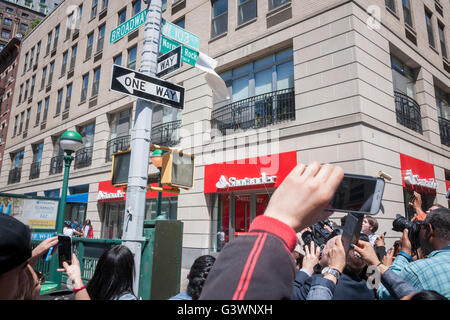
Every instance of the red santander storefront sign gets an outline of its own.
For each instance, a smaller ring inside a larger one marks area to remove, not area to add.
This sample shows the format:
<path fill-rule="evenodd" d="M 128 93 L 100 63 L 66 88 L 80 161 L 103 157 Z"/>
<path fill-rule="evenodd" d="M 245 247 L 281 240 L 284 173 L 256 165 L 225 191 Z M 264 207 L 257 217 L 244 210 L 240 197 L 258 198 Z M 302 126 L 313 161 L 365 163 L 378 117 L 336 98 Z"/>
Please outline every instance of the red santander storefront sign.
<path fill-rule="evenodd" d="M 297 156 L 296 151 L 291 152 L 276 154 L 221 163 L 208 165 L 205 166 L 204 193 L 210 193 L 227 192 L 236 190 L 263 189 L 267 188 L 278 187 L 285 178 L 297 164 Z"/>
<path fill-rule="evenodd" d="M 437 189 L 437 183 L 435 178 L 434 167 L 433 165 L 427 162 L 402 154 L 400 154 L 401 169 L 402 177 L 402 181 L 403 187 L 407 189 L 416 191 L 420 193 L 436 193 Z"/>
<path fill-rule="evenodd" d="M 111 202 L 126 201 L 126 194 L 125 187 L 116 187 L 112 186 L 110 180 L 108 180 L 99 182 L 99 186 L 97 196 L 97 202 Z M 148 199 L 153 198 L 157 198 L 159 192 L 153 191 L 147 191 L 146 198 Z M 175 196 L 175 194 L 162 192 L 162 197 Z M 151 185 L 157 187 L 159 185 L 156 183 Z"/>

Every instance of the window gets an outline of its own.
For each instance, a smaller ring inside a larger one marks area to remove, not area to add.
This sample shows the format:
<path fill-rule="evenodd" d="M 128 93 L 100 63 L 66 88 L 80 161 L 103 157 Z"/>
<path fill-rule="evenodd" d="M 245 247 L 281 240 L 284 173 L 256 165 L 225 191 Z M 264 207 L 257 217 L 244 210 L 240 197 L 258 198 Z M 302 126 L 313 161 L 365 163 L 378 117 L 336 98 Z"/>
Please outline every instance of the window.
<path fill-rule="evenodd" d="M 47 97 L 45 100 L 45 105 L 44 110 L 43 117 L 42 121 L 45 122 L 46 122 L 47 118 L 48 112 L 50 101 L 50 97 Z"/>
<path fill-rule="evenodd" d="M 65 74 L 67 65 L 68 57 L 68 51 L 65 51 L 63 54 L 61 70 L 61 77 Z"/>
<path fill-rule="evenodd" d="M 25 34 L 28 30 L 28 25 L 24 23 L 20 23 L 20 31 L 24 32 Z"/>
<path fill-rule="evenodd" d="M 13 168 L 21 168 L 23 163 L 24 152 L 23 150 L 13 155 L 12 160 L 12 164 Z"/>
<path fill-rule="evenodd" d="M 35 86 L 36 80 L 36 75 L 33 75 L 31 82 L 30 97 L 32 97 L 34 93 Z"/>
<path fill-rule="evenodd" d="M 87 97 L 87 93 L 89 81 L 89 74 L 85 74 L 83 77 L 82 82 L 81 103 L 85 101 Z"/>
<path fill-rule="evenodd" d="M 122 65 L 122 54 L 119 55 L 113 58 L 113 64 L 120 65 Z"/>
<path fill-rule="evenodd" d="M 70 69 L 68 70 L 73 70 L 75 66 L 77 53 L 77 45 L 74 45 L 72 48 L 72 53 L 70 65 Z"/>
<path fill-rule="evenodd" d="M 74 14 L 73 12 L 68 16 L 67 20 L 66 35 L 66 39 L 67 41 L 70 37 L 73 23 Z"/>
<path fill-rule="evenodd" d="M 100 27 L 99 28 L 98 34 L 97 49 L 97 53 L 101 52 L 103 49 L 104 44 L 105 30 L 105 24 L 104 24 Z"/>
<path fill-rule="evenodd" d="M 27 131 L 29 127 L 29 123 L 31 114 L 31 107 L 27 109 L 27 113 L 25 125 L 25 131 Z"/>
<path fill-rule="evenodd" d="M 91 32 L 87 37 L 87 41 L 86 56 L 86 60 L 87 60 L 91 57 L 93 44 L 94 38 L 94 32 Z"/>
<path fill-rule="evenodd" d="M 98 0 L 92 0 L 91 17 L 89 18 L 93 19 L 97 14 Z"/>
<path fill-rule="evenodd" d="M 41 46 L 41 41 L 39 41 L 37 45 L 36 54 L 36 64 L 37 66 L 38 62 Z"/>
<path fill-rule="evenodd" d="M 238 0 L 238 25 L 240 25 L 257 17 L 257 0 Z"/>
<path fill-rule="evenodd" d="M 34 57 L 35 48 L 34 46 L 31 50 L 30 59 L 29 66 L 29 70 L 31 69 L 33 65 L 33 61 Z"/>
<path fill-rule="evenodd" d="M 140 12 L 141 10 L 141 0 L 136 0 L 138 1 L 133 2 L 132 9 L 132 16 L 134 16 Z"/>
<path fill-rule="evenodd" d="M 44 67 L 43 70 L 41 81 L 41 87 L 40 89 L 42 90 L 44 88 L 46 76 L 47 74 L 47 67 Z"/>
<path fill-rule="evenodd" d="M 10 32 L 7 30 L 2 30 L 2 31 L 1 35 L 3 39 L 9 39 L 10 35 Z"/>
<path fill-rule="evenodd" d="M 42 102 L 41 100 L 38 104 L 36 116 L 36 119 L 35 126 L 38 126 L 40 121 L 40 117 L 42 106 Z"/>
<path fill-rule="evenodd" d="M 56 110 L 55 117 L 57 114 L 58 116 L 61 110 L 61 108 L 63 97 L 63 89 L 60 89 L 59 91 L 58 89 L 57 100 Z"/>
<path fill-rule="evenodd" d="M 135 46 L 128 50 L 128 62 L 127 66 L 130 70 L 131 69 L 135 70 L 136 68 L 137 49 L 137 46 Z"/>
<path fill-rule="evenodd" d="M 118 25 L 120 25 L 126 21 L 126 7 L 118 13 Z"/>
<path fill-rule="evenodd" d="M 162 11 L 166 10 L 167 6 L 167 0 L 162 0 Z"/>
<path fill-rule="evenodd" d="M 54 70 L 55 61 L 52 61 L 50 64 L 49 74 L 48 85 L 49 87 L 52 83 L 52 81 Z"/>
<path fill-rule="evenodd" d="M 5 18 L 4 21 L 4 25 L 7 26 L 12 26 L 12 19 L 8 18 Z"/>
<path fill-rule="evenodd" d="M 177 20 L 174 24 L 184 29 L 185 27 L 185 17 L 180 18 L 182 19 Z"/>
<path fill-rule="evenodd" d="M 80 29 L 80 24 L 82 16 L 83 9 L 83 5 L 81 4 L 78 8 L 77 14 L 76 17 L 75 25 L 75 29 L 78 30 Z"/>
<path fill-rule="evenodd" d="M 20 115 L 16 115 L 15 118 L 15 122 L 14 127 L 13 136 L 16 136 L 18 126 L 19 116 Z"/>
<path fill-rule="evenodd" d="M 406 23 L 409 27 L 413 28 L 412 16 L 411 9 L 411 5 L 410 0 L 402 0 L 403 13 L 404 17 L 405 25 Z"/>
<path fill-rule="evenodd" d="M 26 72 L 28 59 L 29 54 L 28 51 L 25 55 L 24 61 L 24 65 L 23 72 L 24 73 Z"/>
<path fill-rule="evenodd" d="M 102 0 L 101 10 L 100 10 L 101 12 L 107 8 L 108 6 L 108 0 Z"/>
<path fill-rule="evenodd" d="M 439 39 L 441 46 L 442 56 L 447 59 L 448 59 L 446 44 L 445 37 L 445 33 L 444 31 L 445 27 L 443 24 L 439 23 L 438 24 L 438 29 Z"/>
<path fill-rule="evenodd" d="M 427 30 L 428 36 L 429 45 L 435 48 L 434 32 L 432 22 L 432 13 L 426 9 L 425 10 L 425 17 Z"/>
<path fill-rule="evenodd" d="M 25 111 L 24 111 L 22 112 L 21 113 L 20 118 L 20 122 L 18 134 L 20 134 L 22 132 L 25 116 Z"/>
<path fill-rule="evenodd" d="M 290 0 L 269 0 L 269 10 L 272 10 L 278 7 L 287 3 L 289 3 L 292 1 Z"/>
<path fill-rule="evenodd" d="M 99 89 L 100 77 L 101 71 L 101 67 L 98 67 L 98 68 L 94 70 L 94 79 L 92 89 L 92 96 L 96 96 L 98 93 Z"/>
<path fill-rule="evenodd" d="M 18 102 L 20 104 L 22 102 L 23 90 L 24 85 L 22 83 L 20 86 L 20 90 Z"/>
<path fill-rule="evenodd" d="M 441 143 L 449 147 L 450 147 L 450 94 L 439 88 L 435 86 L 435 92 L 436 100 L 438 111 L 438 119 L 441 139 Z"/>
<path fill-rule="evenodd" d="M 46 51 L 46 55 L 48 55 L 50 51 L 52 40 L 52 33 L 51 31 L 48 35 L 48 38 Z"/>
<path fill-rule="evenodd" d="M 67 85 L 66 93 L 66 97 L 64 111 L 68 110 L 70 107 L 71 98 L 72 92 L 72 83 L 68 84 L 70 85 Z"/>
<path fill-rule="evenodd" d="M 29 78 L 26 82 L 25 86 L 24 101 L 27 99 L 29 86 Z"/>
<path fill-rule="evenodd" d="M 215 0 L 212 5 L 212 19 L 211 34 L 211 38 L 213 38 L 226 32 L 227 32 L 228 7 L 228 1 L 226 0 Z"/>
<path fill-rule="evenodd" d="M 58 42 L 60 30 L 60 25 L 57 25 L 55 29 L 55 34 L 54 41 L 53 50 L 56 50 Z"/>

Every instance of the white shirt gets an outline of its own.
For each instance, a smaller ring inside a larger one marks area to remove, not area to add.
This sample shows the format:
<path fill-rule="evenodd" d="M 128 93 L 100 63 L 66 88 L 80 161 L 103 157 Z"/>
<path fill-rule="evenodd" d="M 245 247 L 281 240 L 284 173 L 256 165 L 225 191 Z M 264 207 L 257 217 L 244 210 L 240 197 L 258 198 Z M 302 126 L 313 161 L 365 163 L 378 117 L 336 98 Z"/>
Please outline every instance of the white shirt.
<path fill-rule="evenodd" d="M 64 227 L 63 230 L 63 234 L 66 236 L 68 236 L 72 238 L 74 232 L 72 228 L 70 228 Z"/>

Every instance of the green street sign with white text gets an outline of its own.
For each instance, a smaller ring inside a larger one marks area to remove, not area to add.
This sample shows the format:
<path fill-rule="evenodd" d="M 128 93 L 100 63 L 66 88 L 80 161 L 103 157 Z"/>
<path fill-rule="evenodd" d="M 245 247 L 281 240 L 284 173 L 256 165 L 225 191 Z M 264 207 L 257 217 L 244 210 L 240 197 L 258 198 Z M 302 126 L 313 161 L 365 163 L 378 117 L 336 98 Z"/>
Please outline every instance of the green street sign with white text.
<path fill-rule="evenodd" d="M 183 45 L 191 48 L 199 52 L 200 46 L 200 38 L 196 35 L 182 28 L 163 19 L 162 22 L 162 34 L 167 37 L 174 40 Z"/>
<path fill-rule="evenodd" d="M 197 61 L 199 53 L 198 52 L 175 41 L 168 38 L 163 35 L 161 37 L 161 42 L 160 51 L 163 55 L 164 54 L 172 50 L 181 45 L 182 46 L 182 50 L 181 59 L 182 61 L 191 65 L 195 67 L 195 65 Z"/>
<path fill-rule="evenodd" d="M 145 23 L 146 19 L 147 9 L 144 9 L 144 10 L 137 14 L 133 17 L 120 25 L 111 32 L 110 38 L 110 42 L 111 44 L 117 41 L 129 33 L 135 30 L 143 24 Z"/>

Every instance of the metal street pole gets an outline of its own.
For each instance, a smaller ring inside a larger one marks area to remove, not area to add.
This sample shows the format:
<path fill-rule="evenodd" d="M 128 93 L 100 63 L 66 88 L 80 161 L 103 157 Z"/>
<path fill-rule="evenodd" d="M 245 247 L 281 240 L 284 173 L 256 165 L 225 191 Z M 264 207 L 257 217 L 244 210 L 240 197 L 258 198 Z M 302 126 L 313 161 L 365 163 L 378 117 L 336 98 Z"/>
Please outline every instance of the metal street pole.
<path fill-rule="evenodd" d="M 124 222 L 124 227 L 122 239 L 124 245 L 128 247 L 134 255 L 135 273 L 133 288 L 135 294 L 139 295 L 139 284 L 142 244 L 145 239 L 143 236 L 143 228 L 145 216 L 145 207 L 147 189 L 148 167 L 148 161 L 150 153 L 150 145 L 152 122 L 152 115 L 153 107 L 152 103 L 142 99 L 137 99 L 135 119 L 134 126 L 132 130 L 131 153 L 125 209 Z M 145 25 L 141 64 L 140 72 L 151 76 L 155 76 L 157 69 L 157 57 L 159 50 L 159 44 L 162 13 L 161 12 L 161 0 L 145 0 L 148 10 Z"/>
<path fill-rule="evenodd" d="M 58 224 L 57 229 L 56 229 L 58 234 L 62 234 L 63 232 L 65 214 L 67 194 L 69 175 L 71 163 L 74 158 L 71 154 L 73 152 L 70 152 L 66 151 L 67 155 L 64 155 L 64 173 L 61 197 L 58 210 Z"/>

